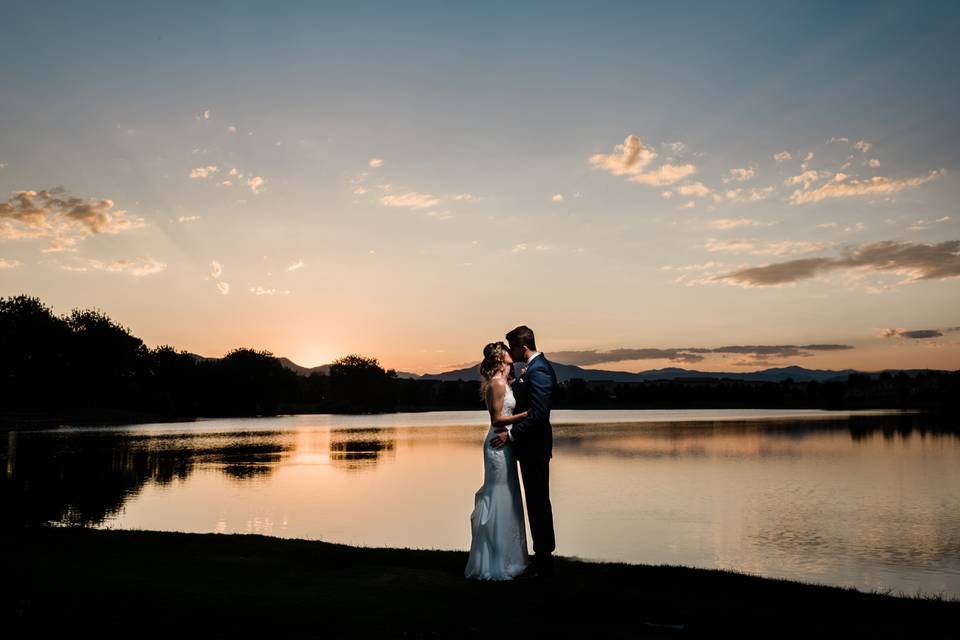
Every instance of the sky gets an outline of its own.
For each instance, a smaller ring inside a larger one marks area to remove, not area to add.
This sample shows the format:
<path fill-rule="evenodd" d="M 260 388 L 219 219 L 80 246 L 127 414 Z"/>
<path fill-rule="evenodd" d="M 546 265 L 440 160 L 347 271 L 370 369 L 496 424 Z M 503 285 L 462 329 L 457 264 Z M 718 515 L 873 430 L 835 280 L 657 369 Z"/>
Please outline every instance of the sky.
<path fill-rule="evenodd" d="M 384 367 L 419 373 L 443 371 L 479 362 L 483 346 L 523 323 L 534 329 L 539 348 L 558 362 L 629 372 L 666 367 L 741 372 L 792 365 L 821 369 L 960 368 L 960 82 L 960 5 L 954 2 L 500 3 L 1 2 L 5 26 L 0 55 L 0 296 L 35 295 L 60 315 L 77 308 L 98 308 L 153 347 L 165 344 L 214 358 L 240 347 L 264 349 L 309 367 L 355 352 L 377 358 Z"/>

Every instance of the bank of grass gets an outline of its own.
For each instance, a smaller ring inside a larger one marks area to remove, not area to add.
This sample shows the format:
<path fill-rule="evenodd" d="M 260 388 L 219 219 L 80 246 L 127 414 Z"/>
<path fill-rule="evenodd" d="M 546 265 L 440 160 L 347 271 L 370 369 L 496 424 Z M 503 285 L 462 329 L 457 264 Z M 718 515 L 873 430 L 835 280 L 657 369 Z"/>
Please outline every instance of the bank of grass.
<path fill-rule="evenodd" d="M 737 572 L 662 565 L 631 565 L 558 559 L 557 578 L 550 583 L 528 582 L 480 583 L 463 579 L 466 552 L 367 548 L 249 534 L 202 534 L 133 530 L 100 530 L 71 527 L 0 527 L 6 560 L 5 626 L 26 629 L 32 635 L 45 632 L 93 630 L 102 635 L 162 635 L 219 632 L 227 634 L 311 637 L 425 637 L 492 638 L 535 632 L 559 636 L 635 638 L 640 637 L 809 637 L 960 638 L 960 601 L 931 597 L 904 597 L 759 577 Z"/>

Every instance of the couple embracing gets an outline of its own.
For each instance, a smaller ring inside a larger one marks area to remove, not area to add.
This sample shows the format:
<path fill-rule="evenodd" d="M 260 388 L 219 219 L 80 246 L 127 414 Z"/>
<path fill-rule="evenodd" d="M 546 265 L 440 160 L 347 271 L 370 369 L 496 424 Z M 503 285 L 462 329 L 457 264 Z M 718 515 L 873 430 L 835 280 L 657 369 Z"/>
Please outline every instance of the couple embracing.
<path fill-rule="evenodd" d="M 549 494 L 549 463 L 552 456 L 552 433 L 550 411 L 557 380 L 552 366 L 543 354 L 537 350 L 533 330 L 521 325 L 505 335 L 508 344 L 496 342 L 486 345 L 480 367 L 482 392 L 492 423 L 483 443 L 484 484 L 475 494 L 474 509 L 470 517 L 472 541 L 464 577 L 483 580 L 510 580 L 514 578 L 552 578 L 554 573 L 552 556 L 555 546 L 552 509 Z M 526 499 L 534 552 L 533 559 L 528 555 L 522 498 L 518 474 L 518 462 Z M 513 369 L 515 363 L 521 366 L 515 377 Z"/>

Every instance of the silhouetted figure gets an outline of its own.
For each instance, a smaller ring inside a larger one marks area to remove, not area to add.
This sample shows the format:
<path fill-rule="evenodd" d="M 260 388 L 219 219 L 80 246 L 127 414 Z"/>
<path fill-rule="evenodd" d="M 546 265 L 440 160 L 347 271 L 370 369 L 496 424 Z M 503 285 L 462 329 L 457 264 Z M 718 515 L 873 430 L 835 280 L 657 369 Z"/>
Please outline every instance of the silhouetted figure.
<path fill-rule="evenodd" d="M 490 442 L 496 447 L 507 445 L 515 447 L 520 466 L 527 503 L 527 510 L 533 541 L 534 558 L 529 575 L 536 577 L 549 577 L 553 575 L 552 551 L 556 550 L 552 510 L 549 494 L 549 463 L 552 456 L 552 427 L 550 423 L 550 412 L 557 383 L 556 375 L 552 366 L 543 354 L 537 350 L 533 330 L 522 325 L 506 334 L 513 359 L 523 364 L 513 387 L 518 400 L 518 408 L 527 408 L 528 415 L 525 419 L 515 423 L 509 431 L 496 435 Z"/>

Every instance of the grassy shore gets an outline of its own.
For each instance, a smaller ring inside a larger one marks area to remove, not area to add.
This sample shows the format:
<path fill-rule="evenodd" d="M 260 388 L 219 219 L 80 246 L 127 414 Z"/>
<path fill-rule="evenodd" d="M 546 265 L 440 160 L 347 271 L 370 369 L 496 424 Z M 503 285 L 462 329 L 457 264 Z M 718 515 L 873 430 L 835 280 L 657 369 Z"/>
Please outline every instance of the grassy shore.
<path fill-rule="evenodd" d="M 660 565 L 631 565 L 559 559 L 557 577 L 550 583 L 524 582 L 480 583 L 463 579 L 466 552 L 366 548 L 248 534 L 200 534 L 134 530 L 128 531 L 57 527 L 2 527 L 0 533 L 6 554 L 6 582 L 13 592 L 4 599 L 4 621 L 33 632 L 94 630 L 103 635 L 163 635 L 209 631 L 282 634 L 288 632 L 309 637 L 420 637 L 497 638 L 536 630 L 560 636 L 635 638 L 717 637 L 723 632 L 738 637 L 811 637 L 960 638 L 960 602 L 935 598 L 903 597 L 758 577 L 738 572 Z"/>

